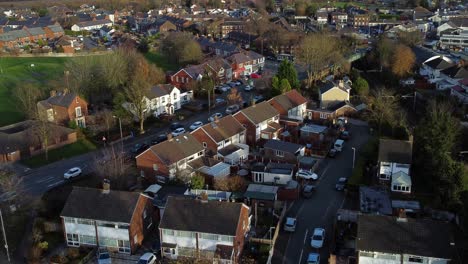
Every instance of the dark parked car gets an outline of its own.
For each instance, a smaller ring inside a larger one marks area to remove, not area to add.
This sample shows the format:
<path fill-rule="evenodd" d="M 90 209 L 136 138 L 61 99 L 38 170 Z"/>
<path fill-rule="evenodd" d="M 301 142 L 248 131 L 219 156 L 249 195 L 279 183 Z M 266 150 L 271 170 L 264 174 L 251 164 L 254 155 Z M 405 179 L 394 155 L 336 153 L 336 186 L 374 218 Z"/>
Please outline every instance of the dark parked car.
<path fill-rule="evenodd" d="M 317 188 L 313 185 L 308 184 L 303 187 L 303 191 L 302 193 L 305 198 L 310 198 L 315 191 L 316 189 Z"/>
<path fill-rule="evenodd" d="M 173 131 L 179 128 L 183 128 L 185 127 L 181 124 L 176 122 L 174 124 L 173 122 L 170 126 L 170 129 Z"/>
<path fill-rule="evenodd" d="M 344 140 L 348 140 L 349 139 L 351 135 L 350 135 L 349 131 L 344 130 L 346 131 L 342 131 L 340 135 L 340 138 Z"/>
<path fill-rule="evenodd" d="M 336 156 L 337 152 L 337 150 L 333 148 L 333 149 L 330 150 L 328 154 L 329 157 L 334 158 Z"/>
<path fill-rule="evenodd" d="M 151 141 L 151 145 L 155 145 L 160 143 L 168 139 L 166 134 L 160 134 L 160 135 Z"/>
<path fill-rule="evenodd" d="M 347 178 L 343 177 L 341 178 L 339 178 L 338 181 L 335 186 L 335 189 L 339 191 L 343 191 L 346 188 Z"/>
<path fill-rule="evenodd" d="M 134 153 L 132 154 L 137 155 L 143 152 L 144 151 L 150 147 L 148 145 L 144 143 L 140 144 L 138 143 L 139 144 L 135 144 L 135 146 L 131 149 L 131 153 Z"/>

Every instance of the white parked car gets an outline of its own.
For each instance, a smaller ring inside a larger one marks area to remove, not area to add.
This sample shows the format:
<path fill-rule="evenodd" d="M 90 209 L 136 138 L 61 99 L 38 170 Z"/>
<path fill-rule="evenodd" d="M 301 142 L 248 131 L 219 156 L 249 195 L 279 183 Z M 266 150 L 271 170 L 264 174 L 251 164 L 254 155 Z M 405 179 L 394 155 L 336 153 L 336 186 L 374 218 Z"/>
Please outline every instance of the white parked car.
<path fill-rule="evenodd" d="M 226 92 L 231 89 L 231 87 L 227 85 L 224 85 L 220 87 L 220 89 L 222 92 Z"/>
<path fill-rule="evenodd" d="M 216 113 L 212 115 L 208 118 L 209 123 L 210 122 L 216 121 L 215 120 L 217 117 L 218 119 L 222 117 L 222 114 L 220 113 Z"/>
<path fill-rule="evenodd" d="M 68 171 L 64 173 L 64 177 L 65 179 L 69 179 L 75 177 L 76 177 L 82 174 L 82 172 L 81 168 L 77 167 L 74 167 L 68 170 Z"/>
<path fill-rule="evenodd" d="M 194 130 L 202 126 L 203 126 L 203 122 L 199 121 L 194 122 L 190 127 L 189 126 L 190 130 Z"/>
<path fill-rule="evenodd" d="M 321 228 L 315 228 L 313 234 L 311 238 L 311 246 L 314 248 L 321 248 L 323 245 L 325 238 L 325 229 Z"/>
<path fill-rule="evenodd" d="M 253 87 L 249 85 L 246 85 L 244 88 L 245 91 L 249 91 L 253 90 Z"/>
<path fill-rule="evenodd" d="M 316 180 L 318 179 L 318 175 L 315 173 L 305 170 L 300 170 L 296 173 L 296 177 L 301 178 L 307 179 L 310 180 Z"/>
<path fill-rule="evenodd" d="M 137 264 L 152 264 L 156 263 L 156 256 L 152 253 L 144 253 L 140 258 Z"/>
<path fill-rule="evenodd" d="M 185 128 L 178 128 L 176 129 L 171 133 L 173 137 L 175 137 L 185 133 L 185 131 L 186 133 Z"/>
<path fill-rule="evenodd" d="M 290 232 L 294 232 L 295 230 L 297 221 L 296 218 L 288 217 L 287 216 L 286 221 L 284 225 L 284 230 Z"/>
<path fill-rule="evenodd" d="M 232 106 L 228 106 L 225 112 L 229 115 L 229 114 L 233 114 L 237 112 L 238 110 L 239 112 L 240 107 L 239 109 L 239 105 L 230 105 Z"/>
<path fill-rule="evenodd" d="M 307 261 L 307 264 L 319 264 L 320 262 L 320 255 L 317 253 L 309 253 Z"/>

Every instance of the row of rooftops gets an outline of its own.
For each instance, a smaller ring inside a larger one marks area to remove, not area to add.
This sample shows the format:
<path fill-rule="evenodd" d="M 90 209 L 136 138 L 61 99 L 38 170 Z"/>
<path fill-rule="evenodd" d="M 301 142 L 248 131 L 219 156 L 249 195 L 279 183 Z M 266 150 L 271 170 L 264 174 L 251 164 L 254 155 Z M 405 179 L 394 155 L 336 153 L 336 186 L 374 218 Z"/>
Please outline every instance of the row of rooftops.
<path fill-rule="evenodd" d="M 57 34 L 63 34 L 64 32 L 63 28 L 59 25 L 49 25 L 49 26 L 42 28 L 40 27 L 26 28 L 18 30 L 13 30 L 5 32 L 0 34 L 0 41 L 14 41 L 18 39 L 26 38 L 31 37 L 45 35 L 46 33 L 45 29 L 49 29 L 52 33 Z"/>

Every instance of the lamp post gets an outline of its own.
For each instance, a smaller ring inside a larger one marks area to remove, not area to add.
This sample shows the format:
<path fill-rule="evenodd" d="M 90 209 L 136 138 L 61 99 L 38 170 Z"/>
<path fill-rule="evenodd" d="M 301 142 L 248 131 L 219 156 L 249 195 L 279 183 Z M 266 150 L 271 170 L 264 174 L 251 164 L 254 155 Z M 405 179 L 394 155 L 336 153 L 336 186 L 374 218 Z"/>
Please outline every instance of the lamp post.
<path fill-rule="evenodd" d="M 356 150 L 355 147 L 352 147 L 353 153 L 353 160 L 352 167 L 354 170 L 355 164 L 355 154 Z"/>
<path fill-rule="evenodd" d="M 8 262 L 10 262 L 10 259 L 8 245 L 6 235 L 3 219 L 3 217 L 1 209 L 0 210 L 0 219 L 2 227 L 4 241 L 5 243 L 4 248 L 5 246 Z"/>

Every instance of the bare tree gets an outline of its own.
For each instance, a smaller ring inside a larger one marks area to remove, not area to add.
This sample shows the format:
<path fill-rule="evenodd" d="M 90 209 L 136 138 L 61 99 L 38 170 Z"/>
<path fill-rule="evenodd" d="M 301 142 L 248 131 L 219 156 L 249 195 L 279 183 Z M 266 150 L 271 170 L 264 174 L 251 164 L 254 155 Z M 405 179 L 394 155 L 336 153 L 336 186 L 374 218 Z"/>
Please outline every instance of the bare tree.
<path fill-rule="evenodd" d="M 48 160 L 48 153 L 50 142 L 50 140 L 53 136 L 54 131 L 51 127 L 51 123 L 48 121 L 47 114 L 45 111 L 41 111 L 37 112 L 37 120 L 35 123 L 35 127 L 34 131 L 37 137 L 38 137 L 43 149 L 44 149 L 45 159 Z"/>
<path fill-rule="evenodd" d="M 232 88 L 230 92 L 227 96 L 227 98 L 229 105 L 239 104 L 240 105 L 242 101 L 242 97 L 240 93 L 237 89 L 238 88 Z"/>
<path fill-rule="evenodd" d="M 126 158 L 125 153 L 119 151 L 119 147 L 116 148 L 112 145 L 103 149 L 102 150 L 102 154 L 97 156 L 94 161 L 94 170 L 97 175 L 103 178 L 110 180 L 112 185 L 117 189 L 124 189 L 128 187 L 129 181 L 128 174 L 131 165 Z"/>
<path fill-rule="evenodd" d="M 216 190 L 227 191 L 245 191 L 247 184 L 245 180 L 242 176 L 235 176 L 231 177 L 226 177 L 218 179 L 215 179 L 214 183 L 214 187 Z"/>
<path fill-rule="evenodd" d="M 32 83 L 28 82 L 15 88 L 13 92 L 14 96 L 19 102 L 19 106 L 24 114 L 31 119 L 35 117 L 37 110 L 37 102 L 41 95 L 41 91 L 38 86 Z"/>
<path fill-rule="evenodd" d="M 9 168 L 5 166 L 1 166 L 0 169 L 0 187 L 2 192 L 8 194 L 7 197 L 3 197 L 3 199 L 6 199 L 12 197 L 16 197 L 21 195 L 23 191 L 23 182 L 22 178 L 17 175 L 14 171 Z"/>
<path fill-rule="evenodd" d="M 381 131 L 382 125 L 386 122 L 392 126 L 396 123 L 397 119 L 398 108 L 398 104 L 397 100 L 392 91 L 388 89 L 383 88 L 381 89 L 374 90 L 370 99 L 368 117 L 369 121 L 373 122 L 378 126 L 379 134 Z"/>
<path fill-rule="evenodd" d="M 148 108 L 146 97 L 150 90 L 151 84 L 144 78 L 144 74 L 138 70 L 135 77 L 132 81 L 128 86 L 124 88 L 126 98 L 131 106 L 130 106 L 138 120 L 139 124 L 140 133 L 143 134 L 144 132 L 144 122 L 147 116 Z"/>
<path fill-rule="evenodd" d="M 109 131 L 115 126 L 116 120 L 114 117 L 114 113 L 111 111 L 107 109 L 105 109 L 95 114 L 98 120 L 98 121 L 105 130 L 107 137 L 109 137 Z"/>

